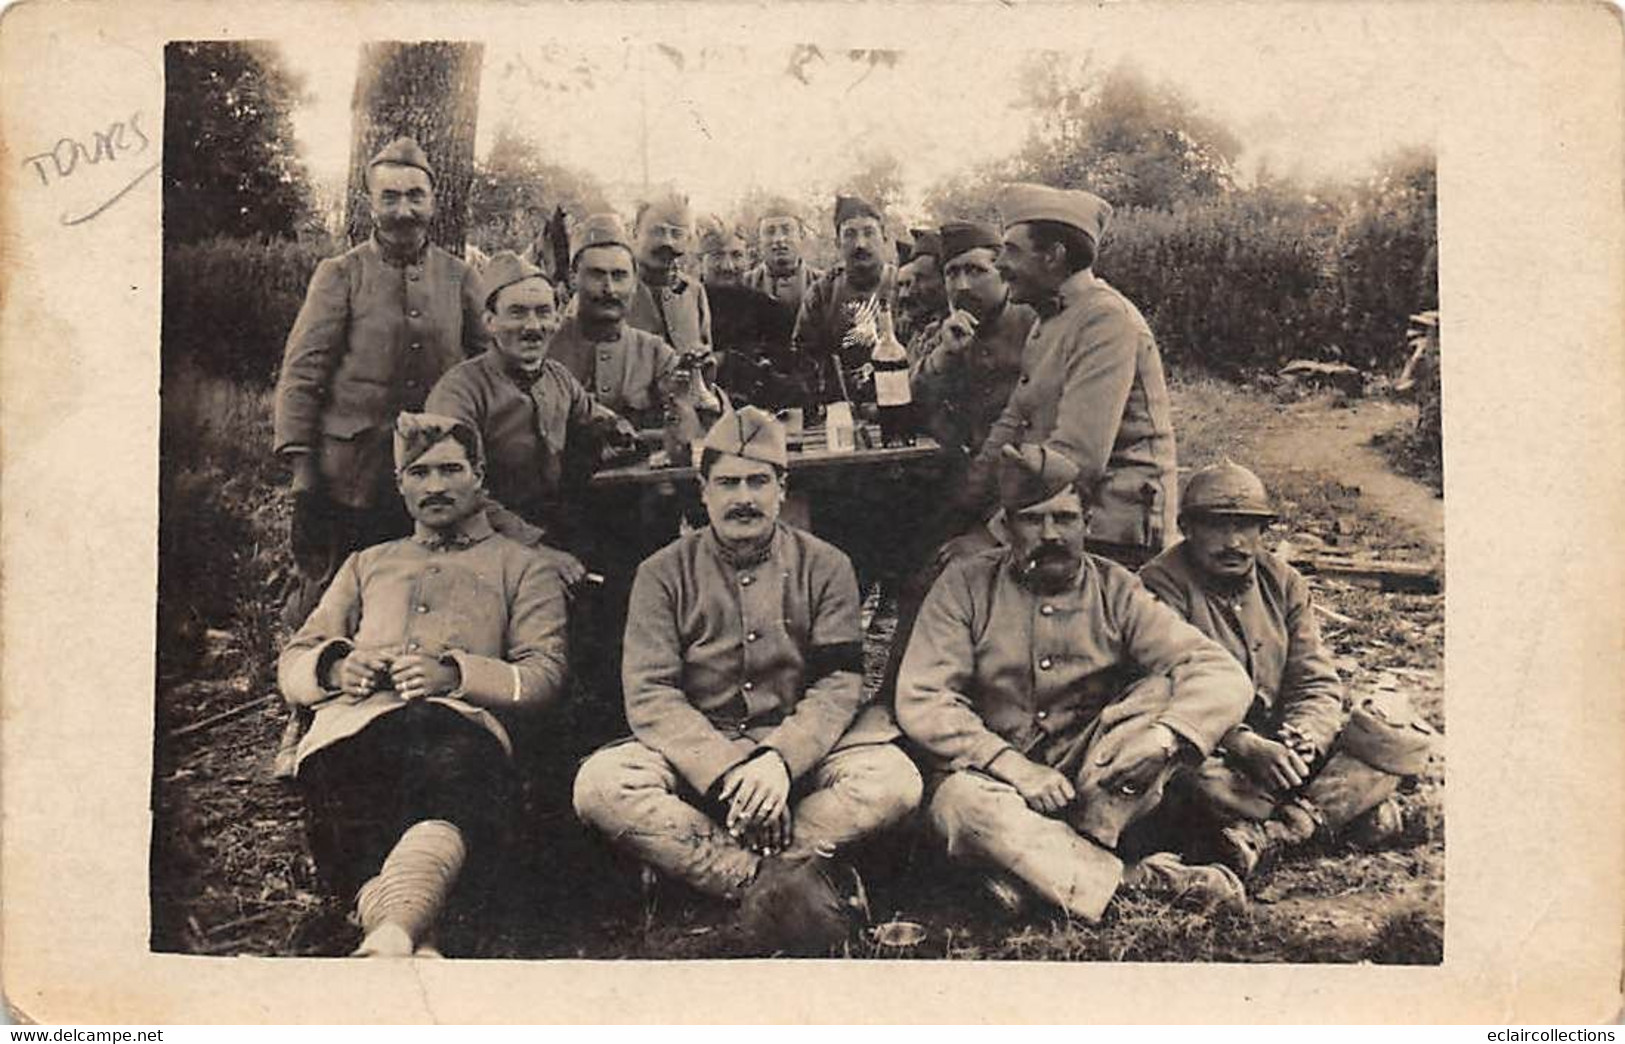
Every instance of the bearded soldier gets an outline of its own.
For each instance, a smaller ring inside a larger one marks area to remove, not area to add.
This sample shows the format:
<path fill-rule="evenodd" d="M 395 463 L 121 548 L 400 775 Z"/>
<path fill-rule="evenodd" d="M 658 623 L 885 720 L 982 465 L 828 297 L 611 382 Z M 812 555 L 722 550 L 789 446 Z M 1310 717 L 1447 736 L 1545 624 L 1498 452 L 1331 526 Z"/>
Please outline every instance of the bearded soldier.
<path fill-rule="evenodd" d="M 288 625 L 300 625 L 350 551 L 405 534 L 411 527 L 394 489 L 390 457 L 390 429 L 397 412 L 419 410 L 437 379 L 455 364 L 484 350 L 490 344 L 481 317 L 477 272 L 427 239 L 435 207 L 434 176 L 424 151 L 410 138 L 398 138 L 379 151 L 367 166 L 366 181 L 375 230 L 369 241 L 318 265 L 288 339 L 275 397 L 274 452 L 291 464 L 294 503 L 290 542 L 300 577 L 283 610 Z"/>

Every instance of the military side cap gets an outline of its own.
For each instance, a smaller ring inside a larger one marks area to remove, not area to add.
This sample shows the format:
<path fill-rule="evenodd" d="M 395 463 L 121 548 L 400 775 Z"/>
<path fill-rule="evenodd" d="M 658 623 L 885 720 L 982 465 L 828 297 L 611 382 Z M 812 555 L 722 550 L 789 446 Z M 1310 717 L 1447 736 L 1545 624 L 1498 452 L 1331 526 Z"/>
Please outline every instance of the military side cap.
<path fill-rule="evenodd" d="M 940 233 L 941 250 L 940 259 L 943 264 L 972 249 L 985 247 L 998 251 L 1002 245 L 1002 239 L 998 230 L 992 224 L 970 221 L 951 221 L 941 226 Z"/>
<path fill-rule="evenodd" d="M 1198 470 L 1188 481 L 1181 503 L 1181 515 L 1226 515 L 1273 519 L 1277 516 L 1270 505 L 1266 490 L 1260 479 L 1248 469 L 1227 460 Z"/>
<path fill-rule="evenodd" d="M 504 250 L 489 258 L 482 274 L 481 298 L 487 309 L 493 309 L 495 295 L 504 288 L 531 278 L 547 279 L 545 272 L 513 251 Z"/>
<path fill-rule="evenodd" d="M 760 208 L 758 222 L 775 219 L 792 218 L 799 224 L 805 224 L 805 216 L 801 207 L 792 201 L 784 197 L 773 197 Z"/>
<path fill-rule="evenodd" d="M 928 229 L 911 229 L 910 233 L 913 240 L 910 256 L 911 260 L 927 255 L 937 258 L 940 265 L 943 255 L 943 244 L 940 236 L 936 231 Z"/>
<path fill-rule="evenodd" d="M 1078 229 L 1091 237 L 1098 248 L 1112 216 L 1112 206 L 1099 197 L 1083 190 L 1065 190 L 1032 183 L 1011 183 L 999 193 L 998 208 L 1005 227 L 1020 223 L 1040 220 L 1058 222 Z"/>
<path fill-rule="evenodd" d="M 1000 502 L 1006 513 L 1013 513 L 1050 499 L 1075 483 L 1079 473 L 1077 466 L 1065 455 L 1039 444 L 1014 445 L 1008 444 L 1002 448 L 999 464 L 998 482 Z"/>
<path fill-rule="evenodd" d="M 866 200 L 856 196 L 838 195 L 836 199 L 834 218 L 834 225 L 837 233 L 846 221 L 861 217 L 873 218 L 878 222 L 885 223 L 879 210 Z"/>
<path fill-rule="evenodd" d="M 572 262 L 585 249 L 596 246 L 617 245 L 632 251 L 631 240 L 619 216 L 606 212 L 589 215 L 578 224 L 572 237 L 571 256 Z"/>
<path fill-rule="evenodd" d="M 702 225 L 699 238 L 699 250 L 702 255 L 720 252 L 728 248 L 733 241 L 737 241 L 742 249 L 744 245 L 744 234 L 739 228 L 724 225 L 721 221 L 713 218 Z"/>
<path fill-rule="evenodd" d="M 787 434 L 783 425 L 770 413 L 755 406 L 747 406 L 725 412 L 712 427 L 704 440 L 703 448 L 784 468 L 788 466 Z"/>
<path fill-rule="evenodd" d="M 405 468 L 427 452 L 435 445 L 446 438 L 455 437 L 462 443 L 469 454 L 471 463 L 479 465 L 484 457 L 478 432 L 472 427 L 457 419 L 439 414 L 403 412 L 397 416 L 393 434 L 393 455 L 397 470 Z"/>
<path fill-rule="evenodd" d="M 397 138 L 386 145 L 369 161 L 368 168 L 386 164 L 413 167 L 425 171 L 433 184 L 434 174 L 425 152 L 413 138 L 403 136 Z"/>
<path fill-rule="evenodd" d="M 692 213 L 687 198 L 677 193 L 670 193 L 644 203 L 638 209 L 636 224 L 641 228 L 647 223 L 659 223 L 688 228 L 693 225 Z"/>

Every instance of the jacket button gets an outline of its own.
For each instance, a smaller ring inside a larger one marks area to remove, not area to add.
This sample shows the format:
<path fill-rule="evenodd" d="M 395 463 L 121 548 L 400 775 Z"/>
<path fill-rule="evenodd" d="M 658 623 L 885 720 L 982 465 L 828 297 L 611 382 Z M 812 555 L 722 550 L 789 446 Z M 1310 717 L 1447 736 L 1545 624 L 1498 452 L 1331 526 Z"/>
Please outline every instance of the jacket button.
<path fill-rule="evenodd" d="M 426 614 L 429 610 L 429 606 L 422 604 L 416 606 L 416 612 L 420 614 Z"/>
<path fill-rule="evenodd" d="M 415 641 L 411 641 L 407 643 L 406 648 L 408 652 L 416 651 L 419 647 L 419 643 Z"/>
<path fill-rule="evenodd" d="M 751 692 L 754 688 L 754 682 L 746 680 L 742 685 L 743 692 Z"/>
<path fill-rule="evenodd" d="M 1019 383 L 1024 384 L 1029 383 L 1030 379 L 1030 375 L 1023 373 L 1019 379 Z"/>
<path fill-rule="evenodd" d="M 754 578 L 752 574 L 745 574 L 740 577 L 740 584 L 743 586 L 748 586 L 752 584 Z"/>
<path fill-rule="evenodd" d="M 1039 661 L 1038 665 L 1041 670 L 1049 670 L 1052 666 L 1052 660 L 1046 656 Z"/>
<path fill-rule="evenodd" d="M 416 309 L 411 309 L 408 314 L 410 318 L 419 318 L 421 314 L 420 310 Z"/>
<path fill-rule="evenodd" d="M 746 642 L 756 642 L 760 636 L 758 632 L 754 631 L 746 632 L 745 639 Z"/>
<path fill-rule="evenodd" d="M 413 350 L 421 350 L 423 346 L 421 342 L 415 341 L 410 343 L 409 347 Z"/>
<path fill-rule="evenodd" d="M 1054 607 L 1049 604 L 1042 604 L 1039 610 L 1041 615 L 1047 617 L 1053 615 L 1054 611 Z"/>
<path fill-rule="evenodd" d="M 436 565 L 432 565 L 427 568 L 426 572 L 430 575 L 436 575 L 439 571 L 439 567 Z"/>
<path fill-rule="evenodd" d="M 1046 720 L 1048 716 L 1048 712 L 1045 710 L 1038 710 L 1035 716 L 1040 721 Z"/>

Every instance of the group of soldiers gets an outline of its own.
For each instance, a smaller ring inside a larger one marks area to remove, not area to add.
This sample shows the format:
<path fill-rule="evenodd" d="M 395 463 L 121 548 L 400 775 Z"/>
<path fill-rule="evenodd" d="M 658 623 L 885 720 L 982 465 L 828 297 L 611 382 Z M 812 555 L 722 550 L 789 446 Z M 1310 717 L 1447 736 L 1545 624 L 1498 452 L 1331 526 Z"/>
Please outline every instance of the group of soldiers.
<path fill-rule="evenodd" d="M 621 738 L 588 751 L 573 780 L 579 821 L 658 874 L 750 911 L 812 905 L 862 843 L 890 831 L 923 831 L 1010 912 L 1039 903 L 1092 923 L 1124 889 L 1217 908 L 1245 903 L 1245 879 L 1288 847 L 1319 838 L 1379 845 L 1402 829 L 1394 789 L 1426 763 L 1429 732 L 1400 700 L 1350 702 L 1320 636 L 1307 582 L 1263 545 L 1273 510 L 1258 478 L 1231 462 L 1196 471 L 1179 498 L 1169 403 L 1156 343 L 1136 307 L 1092 272 L 1112 208 L 1092 194 L 1018 183 L 1000 195 L 1002 227 L 962 220 L 916 236 L 902 267 L 888 262 L 883 214 L 860 198 L 840 196 L 834 215 L 841 265 L 818 273 L 801 258 L 804 226 L 791 210 L 762 218 L 754 269 L 743 233 L 712 225 L 700 239 L 700 280 L 682 273 L 695 228 L 681 199 L 644 206 L 630 232 L 610 213 L 585 217 L 571 233 L 568 274 L 503 251 L 476 271 L 427 240 L 435 177 L 421 148 L 406 138 L 384 147 L 367 169 L 375 236 L 319 266 L 289 339 L 276 400 L 276 452 L 289 462 L 295 499 L 292 542 L 301 577 L 286 605 L 295 633 L 279 661 L 279 686 L 297 712 L 283 763 L 306 797 L 313 852 L 332 888 L 354 902 L 362 955 L 435 955 L 439 915 L 467 860 L 501 859 L 527 720 L 586 680 L 625 709 Z M 875 310 L 895 308 L 906 319 L 912 389 L 943 462 L 907 509 L 860 495 L 802 529 L 782 521 L 792 441 L 776 410 L 862 387 Z M 637 498 L 587 498 L 584 479 L 598 457 L 684 410 L 694 431 L 698 505 L 664 515 Z M 860 555 L 889 563 L 899 621 L 880 685 L 865 684 Z M 786 340 L 713 341 L 733 289 L 794 306 Z M 808 953 L 835 942 L 815 921 L 784 921 L 763 950 Z M 574 620 L 596 579 L 618 640 L 583 644 Z"/>

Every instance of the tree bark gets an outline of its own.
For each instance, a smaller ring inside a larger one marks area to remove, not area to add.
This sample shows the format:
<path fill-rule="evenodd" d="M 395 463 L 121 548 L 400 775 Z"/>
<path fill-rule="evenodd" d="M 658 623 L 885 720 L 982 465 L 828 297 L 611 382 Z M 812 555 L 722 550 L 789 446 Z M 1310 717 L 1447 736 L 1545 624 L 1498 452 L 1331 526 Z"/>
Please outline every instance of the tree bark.
<path fill-rule="evenodd" d="M 414 43 L 388 41 L 363 44 L 352 103 L 352 134 L 346 227 L 352 245 L 371 236 L 372 224 L 365 182 L 366 163 L 387 143 L 400 136 L 412 137 L 423 148 L 434 171 L 436 211 L 428 233 L 433 242 L 461 257 L 464 251 L 469 196 L 474 173 L 474 153 L 483 44 L 441 41 Z"/>

